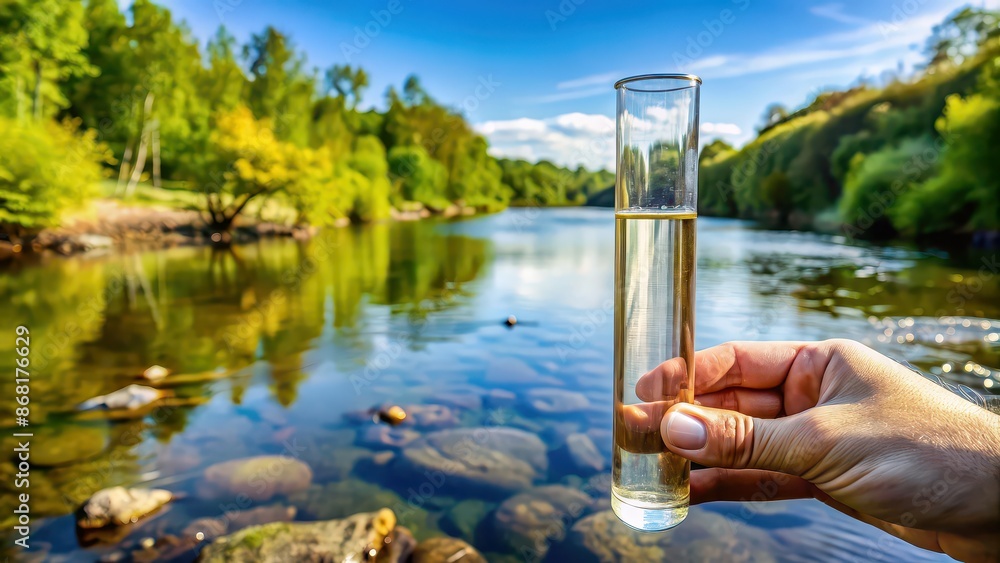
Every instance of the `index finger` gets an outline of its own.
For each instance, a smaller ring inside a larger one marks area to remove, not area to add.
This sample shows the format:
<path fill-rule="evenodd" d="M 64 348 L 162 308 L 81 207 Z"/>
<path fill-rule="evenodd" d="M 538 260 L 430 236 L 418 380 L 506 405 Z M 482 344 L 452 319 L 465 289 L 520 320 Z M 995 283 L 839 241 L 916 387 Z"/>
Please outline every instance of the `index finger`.
<path fill-rule="evenodd" d="M 732 387 L 755 389 L 768 389 L 780 386 L 785 382 L 800 352 L 811 343 L 803 342 L 732 342 L 695 352 L 695 394 L 710 393 Z M 687 373 L 685 360 L 679 357 L 668 360 L 641 377 L 636 384 L 636 394 L 643 401 L 661 400 L 675 396 L 679 389 L 687 387 Z M 816 375 L 821 379 L 822 373 Z"/>

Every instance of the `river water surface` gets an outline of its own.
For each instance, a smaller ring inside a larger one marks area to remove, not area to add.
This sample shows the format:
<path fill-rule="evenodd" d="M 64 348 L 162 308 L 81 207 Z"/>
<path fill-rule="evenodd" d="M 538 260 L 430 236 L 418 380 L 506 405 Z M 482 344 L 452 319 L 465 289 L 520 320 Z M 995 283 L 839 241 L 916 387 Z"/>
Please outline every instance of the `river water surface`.
<path fill-rule="evenodd" d="M 362 412 L 379 404 L 444 405 L 446 413 L 438 426 L 512 426 L 540 436 L 549 451 L 549 466 L 535 484 L 556 483 L 593 493 L 595 505 L 563 519 L 568 530 L 578 518 L 607 509 L 601 472 L 579 470 L 561 456 L 568 435 L 583 434 L 595 443 L 605 466 L 610 456 L 612 333 L 613 215 L 606 209 L 543 210 L 520 209 L 464 221 L 401 223 L 329 231 L 310 241 L 270 240 L 225 251 L 191 248 L 46 259 L 0 272 L 0 329 L 9 345 L 0 350 L 0 365 L 13 365 L 13 328 L 23 324 L 32 331 L 32 392 L 31 551 L 4 548 L 16 560 L 84 561 L 132 555 L 148 537 L 182 536 L 193 520 L 261 507 L 293 508 L 296 520 L 328 519 L 389 506 L 418 539 L 447 534 L 466 538 L 493 560 L 539 560 L 545 550 L 526 553 L 498 539 L 494 513 L 504 496 L 451 488 L 416 494 L 415 484 L 394 471 L 375 471 L 425 428 L 390 436 Z M 1000 388 L 1000 287 L 990 268 L 996 256 L 949 257 L 899 248 L 860 246 L 829 236 L 760 230 L 734 220 L 700 219 L 698 233 L 696 342 L 699 349 L 729 340 L 854 338 L 923 369 L 990 394 Z M 773 503 L 721 503 L 693 508 L 691 521 L 673 531 L 668 542 L 677 560 L 713 558 L 770 561 L 947 560 L 916 549 L 810 500 Z M 214 463 L 266 454 L 290 455 L 311 466 L 310 488 L 241 506 L 204 497 L 203 470 Z M 95 490 L 118 485 L 162 487 L 182 495 L 165 510 L 118 533 L 76 534 L 73 513 Z M 160 385 L 174 396 L 131 418 L 74 412 L 80 402 L 139 381 L 135 377 L 153 363 L 174 373 Z M 15 465 L 6 452 L 0 466 L 0 521 L 6 534 L 13 527 Z M 14 404 L 10 391 L 0 394 L 2 451 L 13 452 Z M 554 408 L 540 410 L 527 392 L 544 388 Z M 190 561 L 197 550 L 179 549 L 161 556 Z M 502 323 L 510 314 L 520 321 L 511 329 Z M 555 538 L 549 560 L 562 552 Z"/>

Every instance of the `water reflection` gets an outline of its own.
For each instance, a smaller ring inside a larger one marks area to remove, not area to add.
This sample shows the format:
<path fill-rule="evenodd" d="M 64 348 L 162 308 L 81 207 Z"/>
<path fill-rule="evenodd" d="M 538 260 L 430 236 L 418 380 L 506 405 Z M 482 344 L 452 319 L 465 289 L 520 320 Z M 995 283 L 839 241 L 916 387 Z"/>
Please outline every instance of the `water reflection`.
<path fill-rule="evenodd" d="M 344 414 L 388 401 L 405 405 L 438 404 L 452 410 L 459 426 L 482 426 L 502 413 L 504 424 L 542 436 L 553 459 L 545 482 L 581 485 L 560 454 L 569 434 L 586 434 L 607 460 L 611 444 L 612 219 L 606 211 L 579 209 L 544 211 L 525 209 L 456 223 L 401 223 L 332 230 L 310 241 L 272 240 L 224 251 L 195 248 L 92 257 L 54 258 L 5 270 L 0 277 L 0 330 L 10 335 L 18 323 L 30 327 L 33 341 L 32 422 L 36 434 L 31 493 L 35 516 L 62 516 L 39 521 L 32 535 L 52 552 L 92 560 L 151 535 L 178 534 L 196 518 L 219 516 L 220 505 L 196 497 L 202 469 L 224 460 L 289 451 L 311 467 L 315 478 L 308 491 L 279 501 L 297 509 L 299 519 L 330 517 L 375 504 L 407 506 L 408 488 L 392 472 L 378 471 L 377 454 L 392 450 Z M 760 231 L 738 221 L 702 219 L 700 224 L 696 343 L 699 348 L 734 339 L 820 339 L 838 336 L 853 337 L 924 369 L 985 391 L 1000 365 L 994 324 L 971 337 L 975 324 L 1000 318 L 1000 284 L 970 283 L 980 277 L 978 257 L 964 265 L 905 249 L 859 247 L 819 235 Z M 190 495 L 150 522 L 142 522 L 118 544 L 80 551 L 72 537 L 72 513 L 94 490 L 139 482 Z M 176 397 L 138 419 L 107 420 L 73 411 L 81 401 L 137 382 L 136 376 L 154 362 L 174 371 L 164 384 Z M 487 514 L 497 500 L 437 495 L 409 513 L 407 525 L 424 536 L 458 529 L 447 515 L 458 506 Z M 846 554 L 837 547 L 877 531 L 846 525 L 826 508 L 815 508 L 803 525 L 816 537 L 832 530 L 823 552 L 833 558 Z M 6 457 L 0 464 L 0 523 L 10 529 L 14 465 Z M 774 550 L 800 551 L 777 517 L 757 522 L 773 531 Z M 12 396 L 0 394 L 0 447 L 10 447 Z M 532 390 L 543 392 L 550 412 L 539 412 Z M 0 363 L 13 364 L 13 350 L 1 348 Z M 804 513 L 800 507 L 780 505 L 776 514 Z M 512 313 L 522 322 L 512 329 L 501 324 Z M 560 400 L 574 408 L 561 413 Z"/>
<path fill-rule="evenodd" d="M 330 354 L 328 358 L 352 371 L 372 344 L 372 336 L 357 329 L 368 304 L 387 305 L 389 314 L 422 319 L 457 304 L 489 260 L 489 241 L 456 235 L 438 235 L 430 225 L 402 224 L 333 230 L 309 241 L 279 240 L 224 251 L 208 248 L 182 248 L 158 252 L 98 257 L 55 258 L 5 271 L 0 278 L 0 302 L 6 303 L 0 330 L 10 335 L 19 323 L 29 327 L 33 343 L 31 420 L 35 434 L 31 496 L 35 516 L 68 515 L 93 492 L 109 485 L 142 481 L 144 469 L 156 468 L 156 477 L 177 468 L 170 446 L 173 436 L 183 433 L 195 411 L 185 407 L 161 407 L 141 419 L 128 421 L 84 420 L 98 413 L 75 414 L 74 409 L 83 400 L 127 386 L 151 363 L 167 366 L 174 374 L 166 382 L 178 397 L 209 397 L 223 389 L 236 406 L 245 401 L 247 390 L 261 380 L 277 405 L 292 407 L 313 363 L 305 353 L 325 345 L 352 350 L 351 354 Z M 14 464 L 6 459 L 0 464 L 2 525 L 11 526 Z M 0 426 L 13 427 L 13 394 L 0 395 Z M 0 349 L 0 362 L 13 365 L 13 349 Z M 14 446 L 6 431 L 2 443 L 5 452 Z"/>

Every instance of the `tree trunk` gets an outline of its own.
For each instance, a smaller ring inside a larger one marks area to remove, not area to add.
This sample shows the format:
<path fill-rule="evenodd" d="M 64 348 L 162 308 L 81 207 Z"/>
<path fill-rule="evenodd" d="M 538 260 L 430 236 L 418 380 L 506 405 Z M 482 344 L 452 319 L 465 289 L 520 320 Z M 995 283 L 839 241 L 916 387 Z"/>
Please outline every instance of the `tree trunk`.
<path fill-rule="evenodd" d="M 134 192 L 136 186 L 140 178 L 145 165 L 147 148 L 150 136 L 150 125 L 151 121 L 149 118 L 154 100 L 154 96 L 152 92 L 148 92 L 145 100 L 142 118 L 143 124 L 140 135 L 140 142 L 137 152 L 135 165 L 125 192 L 125 197 L 130 197 Z"/>
<path fill-rule="evenodd" d="M 32 104 L 32 111 L 34 119 L 39 120 L 41 117 L 41 94 L 42 74 L 41 61 L 38 60 L 34 61 L 35 81 Z"/>
<path fill-rule="evenodd" d="M 16 117 L 19 122 L 23 120 L 24 116 L 24 94 L 22 90 L 23 88 L 23 79 L 19 74 L 16 79 L 16 86 L 15 90 L 16 94 Z"/>
<path fill-rule="evenodd" d="M 127 142 L 123 153 L 122 159 L 115 191 L 116 196 L 122 192 L 122 188 L 127 179 L 130 175 L 131 171 L 130 165 L 132 156 L 132 144 Z"/>
<path fill-rule="evenodd" d="M 154 119 L 151 130 L 151 142 L 150 140 L 152 155 L 152 182 L 154 187 L 159 188 L 161 187 L 161 166 L 160 153 L 159 130 L 159 121 Z"/>

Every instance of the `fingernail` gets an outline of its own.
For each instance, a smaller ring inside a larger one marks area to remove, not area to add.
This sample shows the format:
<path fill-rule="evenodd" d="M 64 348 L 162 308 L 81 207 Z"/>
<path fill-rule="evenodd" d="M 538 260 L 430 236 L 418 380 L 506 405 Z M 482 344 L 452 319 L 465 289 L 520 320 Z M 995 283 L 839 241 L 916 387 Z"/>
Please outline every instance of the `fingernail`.
<path fill-rule="evenodd" d="M 701 420 L 692 416 L 678 412 L 668 413 L 666 424 L 666 440 L 675 447 L 686 450 L 698 450 L 704 447 L 707 442 L 707 429 Z"/>

